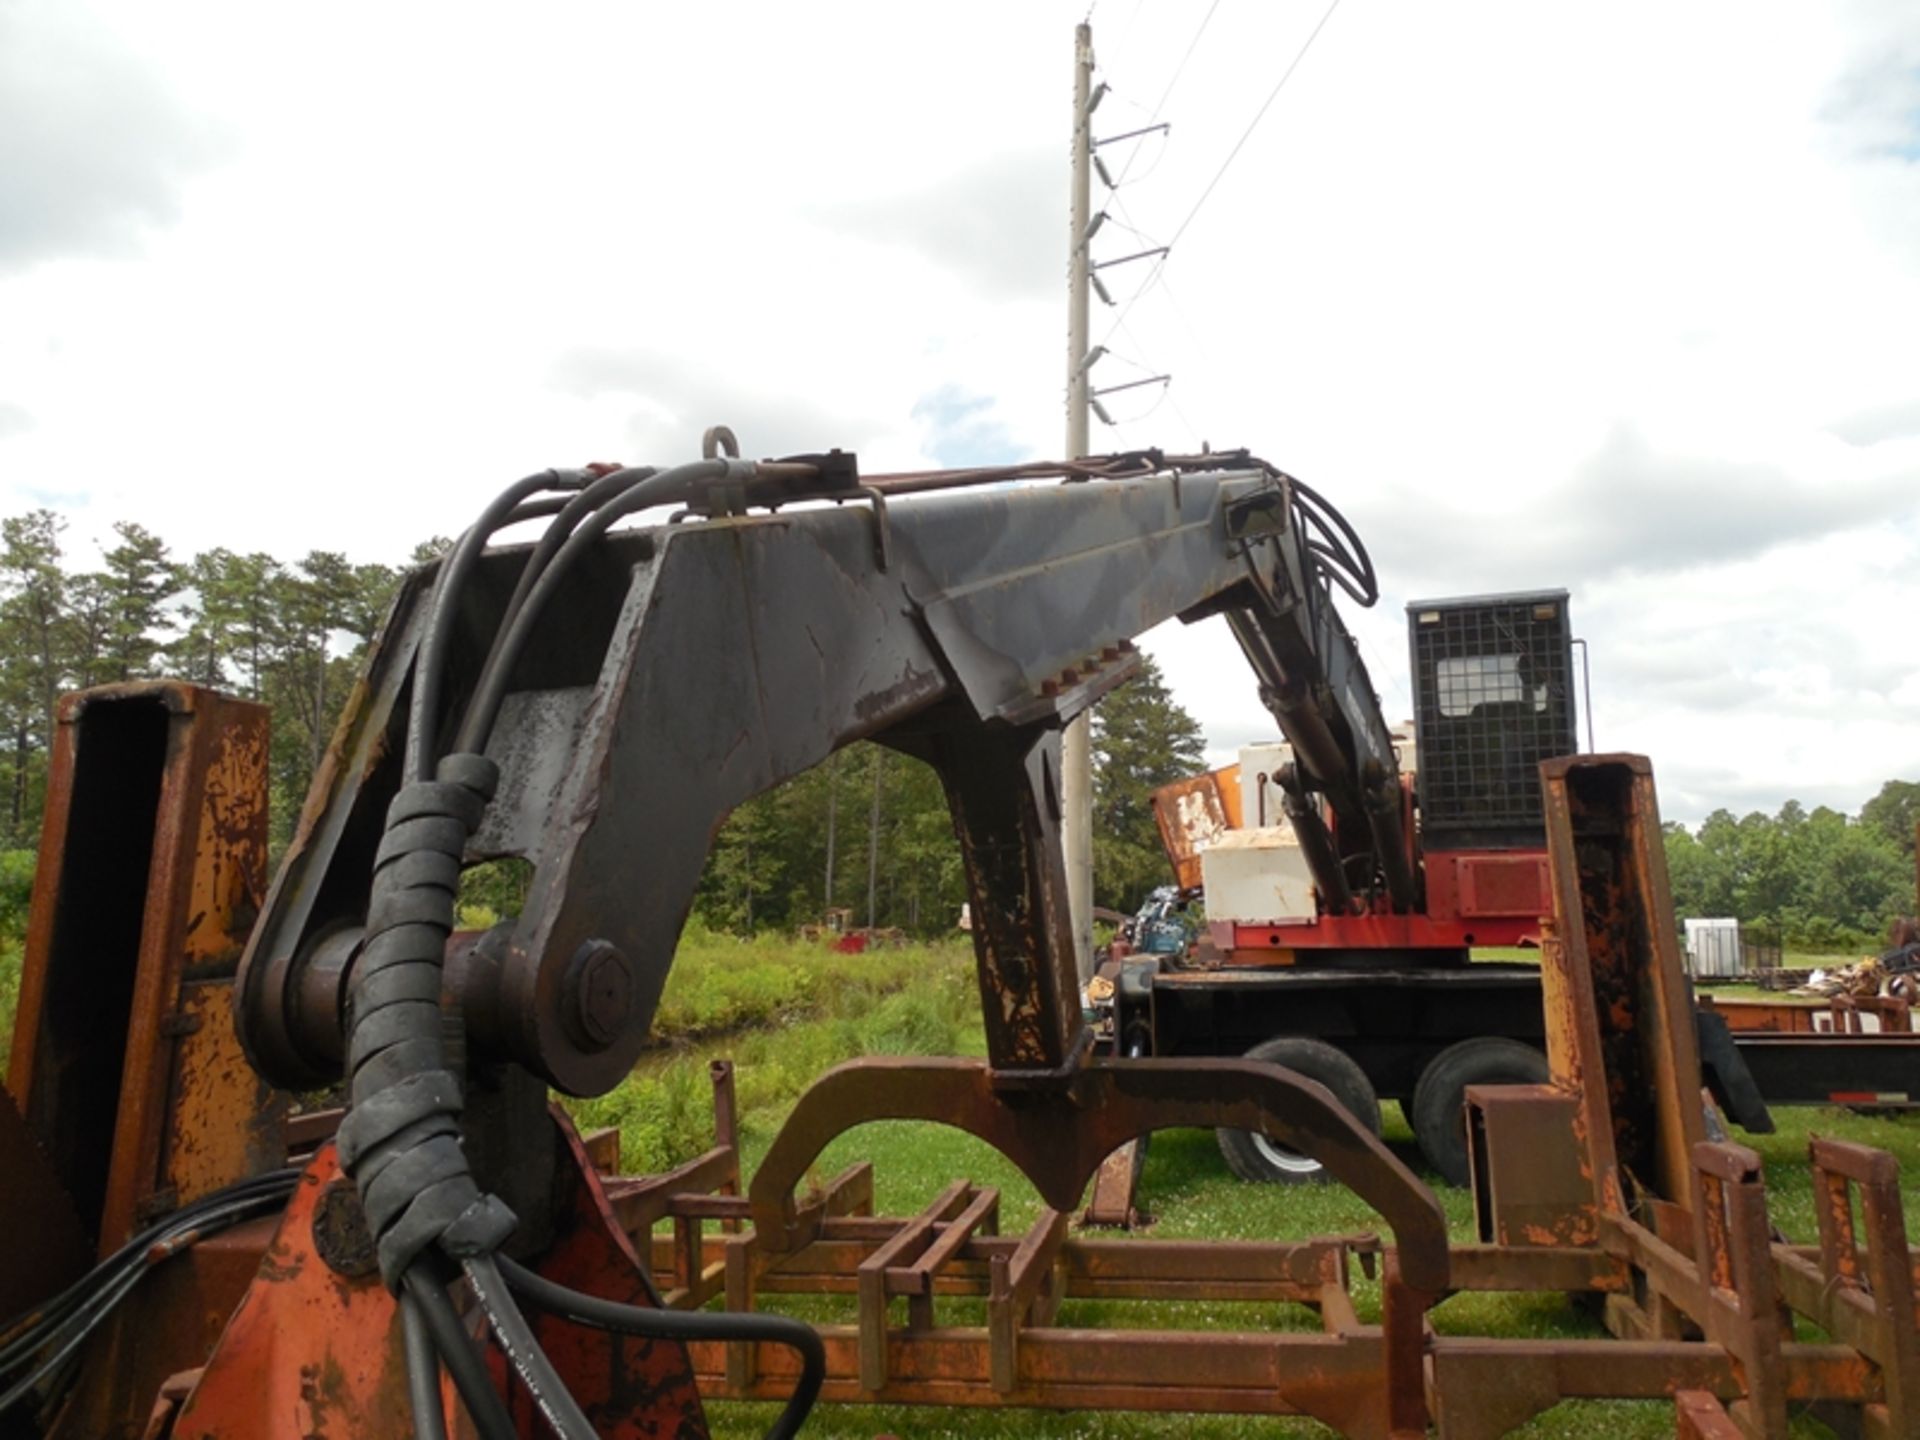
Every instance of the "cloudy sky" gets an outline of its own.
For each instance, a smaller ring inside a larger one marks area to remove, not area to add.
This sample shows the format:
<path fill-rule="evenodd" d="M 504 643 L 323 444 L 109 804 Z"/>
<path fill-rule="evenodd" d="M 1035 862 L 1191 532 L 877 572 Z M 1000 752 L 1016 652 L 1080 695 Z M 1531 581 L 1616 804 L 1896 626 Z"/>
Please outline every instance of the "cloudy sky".
<path fill-rule="evenodd" d="M 551 463 L 684 458 L 708 423 L 730 422 L 754 454 L 845 445 L 873 469 L 1051 456 L 1061 449 L 1068 96 L 1077 5 L 327 5 L 0 0 L 0 505 L 68 512 L 80 563 L 114 519 L 138 519 L 186 553 L 212 545 L 398 562 L 422 536 L 454 530 L 507 479 Z M 1102 385 L 1170 371 L 1173 387 L 1118 395 L 1097 445 L 1250 446 L 1335 498 L 1369 540 L 1386 589 L 1378 609 L 1353 617 L 1389 711 L 1407 713 L 1403 604 L 1432 595 L 1563 585 L 1591 648 L 1598 742 L 1653 754 L 1670 817 L 1802 801 L 1854 809 L 1889 777 L 1920 779 L 1920 17 L 1912 3 L 1559 5 L 1343 0 L 1251 134 L 1247 129 L 1326 12 L 1325 0 L 1100 0 L 1092 14 L 1105 98 L 1096 134 L 1170 120 L 1171 137 L 1107 147 L 1100 259 L 1179 237 L 1170 261 L 1107 271 L 1118 308 L 1094 307 Z M 1271 728 L 1218 624 L 1150 641 L 1220 757 Z"/>

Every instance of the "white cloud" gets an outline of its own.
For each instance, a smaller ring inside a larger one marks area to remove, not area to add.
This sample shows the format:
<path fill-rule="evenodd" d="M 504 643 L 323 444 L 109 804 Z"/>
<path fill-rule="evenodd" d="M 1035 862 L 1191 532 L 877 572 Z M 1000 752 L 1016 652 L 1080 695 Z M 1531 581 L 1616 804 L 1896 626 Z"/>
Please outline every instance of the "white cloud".
<path fill-rule="evenodd" d="M 137 518 L 182 548 L 332 548 L 392 562 L 526 470 L 594 458 L 679 459 L 709 423 L 734 423 L 749 451 L 856 446 L 871 469 L 961 458 L 956 446 L 1045 455 L 1061 446 L 1063 204 L 1071 30 L 1083 7 L 759 6 L 334 6 L 308 17 L 233 0 L 65 5 L 15 3 L 4 23 L 31 23 L 112 86 L 1 85 L 38 125 L 0 124 L 50 201 L 0 234 L 32 235 L 31 266 L 0 275 L 0 505 L 68 501 L 79 537 Z M 1186 232 L 1167 270 L 1111 332 L 1114 310 L 1093 320 L 1116 359 L 1175 374 L 1168 398 L 1116 397 L 1120 445 L 1246 444 L 1330 494 L 1375 546 L 1387 596 L 1354 622 L 1390 712 L 1407 713 L 1401 606 L 1410 595 L 1566 584 L 1592 649 L 1599 741 L 1653 753 L 1674 815 L 1794 795 L 1853 807 L 1890 775 L 1920 776 L 1920 703 L 1912 670 L 1920 452 L 1910 338 L 1920 330 L 1920 146 L 1913 106 L 1920 25 L 1910 5 L 1626 5 L 1579 12 L 1514 2 L 1465 7 L 1343 6 Z M 1222 6 L 1166 106 L 1175 132 L 1135 166 L 1096 250 L 1110 256 L 1178 229 L 1319 12 Z M 1144 124 L 1199 20 L 1191 8 L 1128 6 L 1095 15 L 1109 96 L 1095 133 Z M 1152 643 L 1218 748 L 1269 727 L 1223 632 Z M 1122 302 L 1151 272 L 1143 263 L 1107 273 Z"/>

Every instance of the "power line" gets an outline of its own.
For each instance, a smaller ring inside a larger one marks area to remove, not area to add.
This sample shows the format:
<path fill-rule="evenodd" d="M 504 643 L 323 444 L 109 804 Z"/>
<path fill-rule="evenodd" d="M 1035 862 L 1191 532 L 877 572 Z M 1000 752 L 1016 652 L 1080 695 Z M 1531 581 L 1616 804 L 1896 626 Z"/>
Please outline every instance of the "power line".
<path fill-rule="evenodd" d="M 1330 4 L 1196 201 L 1167 243 L 1171 250 L 1189 227 L 1290 79 L 1339 5 L 1340 0 L 1333 0 Z M 1163 255 L 1156 261 L 1154 270 L 1122 308 L 1108 334 L 1115 333 L 1129 310 L 1150 287 L 1171 256 Z"/>
<path fill-rule="evenodd" d="M 1149 123 L 1157 121 L 1159 116 L 1219 6 L 1220 0 L 1213 0 L 1161 94 L 1148 117 Z M 1118 188 L 1125 180 L 1140 152 L 1141 147 L 1137 144 L 1128 157 L 1113 188 Z"/>
<path fill-rule="evenodd" d="M 1239 138 L 1206 188 L 1168 242 L 1171 247 L 1190 225 L 1291 77 L 1338 6 L 1341 0 L 1333 0 L 1330 5 Z"/>
<path fill-rule="evenodd" d="M 1219 6 L 1220 0 L 1213 0 L 1163 91 L 1152 110 L 1153 118 L 1157 118 L 1178 82 L 1187 64 Z"/>
<path fill-rule="evenodd" d="M 1116 65 L 1122 55 L 1130 54 L 1138 34 L 1140 15 L 1146 4 L 1146 0 L 1137 0 L 1123 21 L 1118 23 L 1114 58 Z M 1091 24 L 1093 12 L 1103 0 L 1094 0 L 1094 5 L 1090 8 L 1086 23 Z M 1103 65 L 1102 70 L 1109 68 Z"/>

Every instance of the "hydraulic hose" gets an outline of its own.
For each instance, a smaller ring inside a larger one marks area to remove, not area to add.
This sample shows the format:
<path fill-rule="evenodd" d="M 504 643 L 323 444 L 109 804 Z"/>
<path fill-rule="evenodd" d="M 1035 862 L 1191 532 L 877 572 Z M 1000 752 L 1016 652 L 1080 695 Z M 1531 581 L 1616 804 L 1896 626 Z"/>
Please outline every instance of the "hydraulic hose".
<path fill-rule="evenodd" d="M 481 1440 L 518 1440 L 518 1431 L 494 1385 L 477 1345 L 460 1321 L 441 1282 L 431 1273 L 431 1263 L 421 1262 L 403 1279 L 405 1297 L 415 1308 L 437 1354 L 453 1381 Z"/>
<path fill-rule="evenodd" d="M 520 612 L 530 589 L 544 572 L 558 550 L 586 516 L 633 484 L 654 474 L 652 467 L 628 467 L 597 476 L 577 494 L 569 498 L 540 537 L 521 572 L 505 609 L 503 624 L 486 659 L 489 665 L 511 618 Z"/>
<path fill-rule="evenodd" d="M 438 575 L 420 653 L 416 663 L 409 715 L 404 767 L 408 780 L 419 778 L 425 771 L 425 759 L 438 732 L 441 684 L 455 603 L 484 547 L 498 530 L 539 513 L 555 513 L 543 508 L 527 514 L 514 514 L 521 503 L 546 490 L 578 489 L 585 480 L 584 472 L 550 470 L 529 476 L 504 490 L 485 510 L 477 522 L 464 533 L 444 561 Z"/>
<path fill-rule="evenodd" d="M 474 1295 L 493 1327 L 495 1336 L 533 1401 L 557 1436 L 592 1438 L 596 1432 L 552 1364 L 516 1304 L 492 1256 L 483 1254 L 466 1258 L 461 1264 Z"/>
<path fill-rule="evenodd" d="M 1296 512 L 1306 523 L 1301 529 L 1318 531 L 1321 539 L 1308 538 L 1308 548 L 1317 558 L 1317 568 L 1365 608 L 1378 602 L 1378 581 L 1370 556 L 1360 536 L 1343 514 L 1315 488 L 1291 476 L 1284 476 L 1294 495 Z"/>
<path fill-rule="evenodd" d="M 754 464 L 725 457 L 657 471 L 547 471 L 509 486 L 462 536 L 438 574 L 416 663 L 401 789 L 392 802 L 375 860 L 366 936 L 349 982 L 347 1044 L 351 1105 L 339 1131 L 339 1155 L 361 1196 L 383 1276 L 401 1298 L 416 1435 L 444 1436 L 438 1369 L 444 1365 L 484 1440 L 503 1440 L 514 1432 L 505 1407 L 447 1295 L 447 1264 L 458 1264 L 496 1339 L 548 1425 L 563 1440 L 586 1440 L 595 1433 L 519 1310 L 495 1252 L 518 1222 L 498 1198 L 481 1192 L 469 1169 L 461 1142 L 462 1087 L 447 1064 L 440 1000 L 440 974 L 466 847 L 498 785 L 498 768 L 482 753 L 517 663 L 543 611 L 573 566 L 618 520 L 646 507 L 692 498 L 703 481 L 752 477 Z M 522 568 L 447 754 L 438 754 L 445 665 L 461 598 L 488 540 L 503 527 L 541 514 L 554 517 Z M 824 1375 L 824 1350 L 809 1327 L 776 1317 L 674 1316 L 673 1325 L 727 1338 L 765 1338 L 801 1349 L 804 1372 L 780 1434 L 791 1434 L 810 1407 Z M 604 1327 L 660 1335 L 659 1312 L 635 1311 L 614 1326 L 595 1300 L 536 1278 L 546 1299 L 599 1314 Z"/>
<path fill-rule="evenodd" d="M 399 1300 L 402 1319 L 409 1399 L 415 1440 L 447 1440 L 446 1422 L 440 1383 L 441 1364 L 431 1334 L 416 1298 L 404 1290 Z"/>
<path fill-rule="evenodd" d="M 0 1331 L 13 1336 L 0 1350 L 0 1385 L 13 1378 L 0 1394 L 0 1416 L 5 1414 L 52 1378 L 115 1308 L 156 1265 L 207 1237 L 240 1222 L 283 1208 L 296 1182 L 298 1172 L 283 1170 L 249 1180 L 200 1198 L 142 1233 L 29 1317 L 20 1317 Z"/>
<path fill-rule="evenodd" d="M 517 613 L 510 618 L 478 683 L 454 743 L 455 751 L 477 751 L 483 747 L 495 721 L 515 665 L 543 609 L 571 566 L 619 520 L 642 509 L 689 498 L 698 482 L 752 473 L 753 463 L 727 459 L 691 462 L 659 472 L 648 470 L 618 472 L 605 478 L 610 482 L 626 476 L 626 487 L 597 509 L 570 534 L 526 594 Z"/>
<path fill-rule="evenodd" d="M 801 1358 L 802 1375 L 773 1427 L 767 1433 L 767 1440 L 788 1440 L 797 1433 L 813 1406 L 825 1377 L 825 1348 L 817 1332 L 805 1323 L 782 1316 L 672 1311 L 642 1308 L 583 1294 L 548 1280 L 503 1256 L 496 1262 L 508 1285 L 534 1307 L 593 1328 L 645 1337 L 690 1340 L 769 1342 L 794 1350 Z"/>

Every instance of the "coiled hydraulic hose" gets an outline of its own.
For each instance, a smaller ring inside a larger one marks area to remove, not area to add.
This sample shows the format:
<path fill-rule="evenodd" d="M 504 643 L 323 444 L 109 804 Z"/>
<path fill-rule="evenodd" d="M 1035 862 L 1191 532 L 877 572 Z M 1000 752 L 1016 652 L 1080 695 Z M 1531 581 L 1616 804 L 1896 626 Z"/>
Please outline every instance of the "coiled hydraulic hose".
<path fill-rule="evenodd" d="M 347 1030 L 351 1106 L 338 1135 L 340 1157 L 359 1190 L 386 1283 L 401 1297 L 416 1436 L 444 1440 L 437 1368 L 444 1365 L 484 1440 L 502 1440 L 513 1433 L 505 1408 L 446 1292 L 456 1265 L 507 1357 L 554 1434 L 565 1440 L 585 1440 L 595 1433 L 522 1317 L 495 1253 L 517 1223 L 505 1204 L 478 1189 L 461 1143 L 462 1090 L 446 1062 L 440 1003 L 441 964 L 453 921 L 462 858 L 499 781 L 497 767 L 482 753 L 516 665 L 538 618 L 574 564 L 621 518 L 653 505 L 689 499 L 703 482 L 752 475 L 752 464 L 729 458 L 702 461 L 668 470 L 552 471 L 529 477 L 504 491 L 455 545 L 437 579 L 416 664 L 401 789 L 391 804 L 375 864 L 365 941 L 349 983 Z M 518 579 L 448 753 L 438 753 L 445 663 L 462 593 L 487 542 L 504 526 L 540 516 L 554 516 Z M 688 1315 L 639 1311 L 646 1321 L 602 1326 L 669 1338 L 769 1339 L 801 1349 L 804 1375 L 774 1434 L 791 1435 L 810 1408 L 824 1373 L 824 1353 L 810 1327 L 768 1316 Z M 566 1302 L 563 1313 L 592 1312 L 605 1303 L 541 1280 L 543 1299 Z"/>

